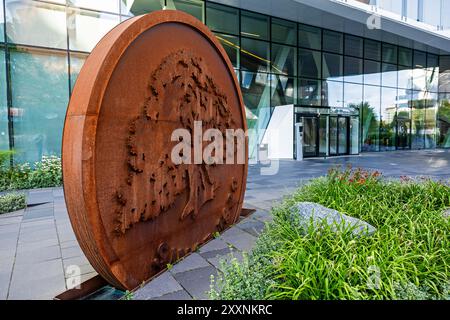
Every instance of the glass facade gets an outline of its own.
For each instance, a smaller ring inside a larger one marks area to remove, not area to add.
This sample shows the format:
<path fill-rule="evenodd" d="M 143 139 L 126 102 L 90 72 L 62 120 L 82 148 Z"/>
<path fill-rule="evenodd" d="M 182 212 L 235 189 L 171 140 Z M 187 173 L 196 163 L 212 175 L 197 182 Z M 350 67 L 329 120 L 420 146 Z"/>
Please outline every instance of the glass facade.
<path fill-rule="evenodd" d="M 249 128 L 258 130 L 266 128 L 276 107 L 284 105 L 295 105 L 295 113 L 308 119 L 311 139 L 315 139 L 311 154 L 328 156 L 373 151 L 387 151 L 399 149 L 450 148 L 450 56 L 439 56 L 420 51 L 324 29 L 202 0 L 104 0 L 100 1 L 72 0 L 35 1 L 31 0 L 0 0 L 0 150 L 15 148 L 15 162 L 35 162 L 43 155 L 60 154 L 62 129 L 66 107 L 78 74 L 87 56 L 102 36 L 119 23 L 131 17 L 164 8 L 182 10 L 201 20 L 212 30 L 230 58 L 241 85 Z M 250 157 L 254 156 L 263 134 L 256 131 L 250 138 Z M 309 119 L 311 115 L 317 116 L 316 120 Z"/>

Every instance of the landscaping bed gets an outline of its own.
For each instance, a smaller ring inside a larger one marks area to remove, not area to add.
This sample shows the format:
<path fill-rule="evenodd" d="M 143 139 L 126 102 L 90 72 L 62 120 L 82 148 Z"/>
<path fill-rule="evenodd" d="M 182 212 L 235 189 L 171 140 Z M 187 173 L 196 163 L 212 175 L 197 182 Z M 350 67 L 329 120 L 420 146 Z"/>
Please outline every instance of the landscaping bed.
<path fill-rule="evenodd" d="M 450 299 L 450 218 L 444 213 L 450 206 L 450 187 L 444 183 L 428 180 L 414 181 L 404 177 L 396 181 L 384 180 L 379 172 L 369 172 L 358 169 L 352 170 L 348 169 L 331 169 L 326 177 L 315 179 L 297 191 L 272 211 L 274 219 L 261 235 L 252 253 L 245 256 L 242 262 L 235 260 L 222 266 L 223 273 L 212 281 L 210 296 L 214 299 Z M 313 202 L 366 222 L 376 229 L 371 234 L 357 234 L 349 227 L 337 228 L 324 223 L 319 226 L 311 220 L 308 224 L 297 224 L 293 219 L 293 210 L 301 202 Z"/>

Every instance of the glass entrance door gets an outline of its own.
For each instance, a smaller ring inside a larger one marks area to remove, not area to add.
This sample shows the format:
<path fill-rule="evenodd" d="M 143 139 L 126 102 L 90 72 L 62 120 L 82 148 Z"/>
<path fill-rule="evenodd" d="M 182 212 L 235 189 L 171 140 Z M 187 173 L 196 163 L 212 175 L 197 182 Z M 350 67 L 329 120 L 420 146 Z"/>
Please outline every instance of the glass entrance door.
<path fill-rule="evenodd" d="M 397 124 L 397 149 L 402 150 L 406 149 L 410 149 L 410 124 L 411 124 L 409 119 L 398 119 Z"/>
<path fill-rule="evenodd" d="M 347 117 L 338 117 L 338 154 L 341 155 L 345 155 L 349 154 L 349 145 L 348 141 L 349 135 L 349 118 Z"/>
<path fill-rule="evenodd" d="M 303 117 L 303 157 L 313 157 L 317 156 L 318 150 L 318 143 L 317 145 L 318 137 L 318 119 L 315 117 Z"/>
<path fill-rule="evenodd" d="M 349 126 L 350 122 L 349 121 L 349 117 L 337 116 L 330 116 L 330 156 L 337 155 L 345 155 L 349 154 Z"/>

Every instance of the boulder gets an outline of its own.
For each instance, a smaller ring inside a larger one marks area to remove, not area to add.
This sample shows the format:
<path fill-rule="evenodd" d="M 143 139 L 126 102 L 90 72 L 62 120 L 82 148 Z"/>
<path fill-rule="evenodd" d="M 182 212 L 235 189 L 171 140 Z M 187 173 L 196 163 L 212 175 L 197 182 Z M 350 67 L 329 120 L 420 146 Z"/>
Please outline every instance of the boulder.
<path fill-rule="evenodd" d="M 311 220 L 312 219 L 314 226 L 320 227 L 324 222 L 330 226 L 331 226 L 334 231 L 338 231 L 344 228 L 351 228 L 354 235 L 372 235 L 377 229 L 365 221 L 352 217 L 348 216 L 336 210 L 328 208 L 316 203 L 308 202 L 300 202 L 293 207 L 292 212 L 296 222 L 300 224 L 299 227 L 308 227 Z"/>

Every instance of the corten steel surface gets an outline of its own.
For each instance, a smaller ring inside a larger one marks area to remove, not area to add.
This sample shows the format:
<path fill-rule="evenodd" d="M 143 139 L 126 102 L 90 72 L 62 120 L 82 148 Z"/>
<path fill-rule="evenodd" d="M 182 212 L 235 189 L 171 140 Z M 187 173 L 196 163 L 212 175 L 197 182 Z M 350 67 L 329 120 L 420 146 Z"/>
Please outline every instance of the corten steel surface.
<path fill-rule="evenodd" d="M 238 219 L 246 186 L 247 163 L 227 165 L 186 164 L 174 165 L 171 158 L 171 150 L 178 142 L 171 142 L 171 135 L 174 129 L 185 128 L 193 132 L 193 121 L 203 121 L 203 130 L 217 127 L 224 135 L 226 128 L 247 130 L 242 98 L 236 77 L 227 55 L 212 33 L 197 19 L 178 11 L 161 11 L 130 19 L 117 26 L 102 39 L 87 59 L 78 77 L 67 112 L 63 137 L 63 171 L 65 196 L 71 222 L 80 245 L 95 270 L 111 284 L 121 289 L 133 289 L 159 272 L 169 263 L 185 255 Z M 248 151 L 245 141 L 245 160 Z"/>

